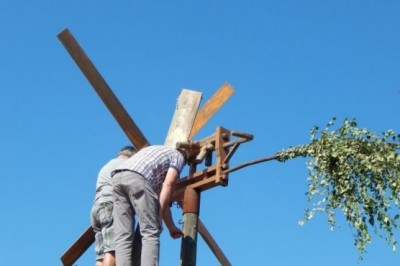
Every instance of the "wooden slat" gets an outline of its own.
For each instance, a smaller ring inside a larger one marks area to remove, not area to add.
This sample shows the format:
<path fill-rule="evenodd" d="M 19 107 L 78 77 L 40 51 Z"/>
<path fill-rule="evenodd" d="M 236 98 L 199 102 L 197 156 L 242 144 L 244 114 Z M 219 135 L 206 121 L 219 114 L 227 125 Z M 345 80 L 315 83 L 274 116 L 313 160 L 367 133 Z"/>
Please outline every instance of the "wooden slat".
<path fill-rule="evenodd" d="M 209 120 L 221 107 L 231 96 L 235 90 L 228 83 L 224 83 L 204 105 L 198 112 L 196 117 L 190 134 L 188 139 L 192 139 L 194 135 L 198 133 L 198 132 Z"/>
<path fill-rule="evenodd" d="M 175 147 L 177 142 L 184 142 L 189 140 L 189 137 L 193 124 L 200 102 L 203 93 L 199 92 L 185 89 L 183 89 L 179 95 L 178 100 L 172 121 L 164 144 L 170 147 Z"/>
<path fill-rule="evenodd" d="M 91 245 L 95 240 L 95 235 L 93 231 L 92 227 L 90 227 L 86 229 L 86 230 L 81 236 L 64 254 L 61 258 L 61 260 L 64 266 L 72 266 L 78 259 Z"/>
<path fill-rule="evenodd" d="M 203 223 L 199 218 L 198 221 L 198 230 L 200 234 L 213 253 L 221 264 L 223 266 L 230 266 L 231 264 L 228 259 L 220 248 L 216 241 L 214 239 L 209 232 Z"/>
<path fill-rule="evenodd" d="M 133 144 L 137 150 L 149 145 L 148 141 L 122 105 L 106 82 L 99 72 L 85 53 L 68 29 L 66 29 L 57 35 L 59 39 L 83 73 L 109 110 L 121 127 L 129 139 Z"/>
<path fill-rule="evenodd" d="M 68 29 L 64 30 L 58 34 L 58 38 L 64 46 L 73 59 L 97 93 L 129 139 L 137 150 L 149 145 L 148 141 L 122 105 L 106 82 L 88 57 Z M 61 259 L 64 265 L 71 265 L 91 246 L 95 239 L 95 235 L 90 225 L 81 236 L 64 254 Z"/>

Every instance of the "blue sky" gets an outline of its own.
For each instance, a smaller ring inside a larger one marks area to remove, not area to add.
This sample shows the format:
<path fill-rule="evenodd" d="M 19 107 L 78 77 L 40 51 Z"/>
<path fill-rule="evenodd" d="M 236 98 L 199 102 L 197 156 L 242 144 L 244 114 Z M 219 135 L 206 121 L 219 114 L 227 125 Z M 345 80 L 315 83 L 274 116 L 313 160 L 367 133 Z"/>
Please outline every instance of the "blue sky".
<path fill-rule="evenodd" d="M 65 28 L 69 28 L 147 138 L 153 144 L 163 143 L 173 114 L 177 96 L 183 87 L 203 92 L 203 103 L 226 81 L 236 89 L 234 95 L 197 135 L 195 140 L 212 134 L 217 126 L 254 134 L 254 140 L 241 146 L 231 161 L 231 165 L 269 155 L 288 147 L 308 142 L 312 125 L 324 126 L 334 115 L 340 121 L 347 117 L 357 119 L 360 127 L 366 127 L 378 133 L 391 128 L 399 133 L 400 69 L 400 3 L 396 1 L 311 1 L 224 1 L 138 1 L 130 0 L 112 1 L 2 0 L 0 4 L 0 102 L 1 176 L 2 184 L 0 198 L 3 205 L 0 265 L 61 265 L 60 257 L 89 224 L 89 214 L 94 195 L 95 180 L 100 167 L 117 153 L 119 148 L 130 142 L 56 37 Z M 298 224 L 306 207 L 307 176 L 306 159 L 297 159 L 285 163 L 271 162 L 246 168 L 231 174 L 228 187 L 220 187 L 202 193 L 200 217 L 233 265 L 332 265 L 393 266 L 399 264 L 400 255 L 392 252 L 382 239 L 375 236 L 362 262 L 358 261 L 357 251 L 353 244 L 352 231 L 339 214 L 339 228 L 331 232 L 325 216 L 319 215 L 301 228 Z M 161 265 L 175 265 L 179 263 L 180 241 L 173 240 L 164 232 L 161 241 Z M 218 265 L 217 261 L 199 236 L 198 251 L 198 265 Z M 78 266 L 93 265 L 94 252 L 92 246 L 78 262 Z M 181 210 L 174 208 L 175 221 L 181 220 Z"/>

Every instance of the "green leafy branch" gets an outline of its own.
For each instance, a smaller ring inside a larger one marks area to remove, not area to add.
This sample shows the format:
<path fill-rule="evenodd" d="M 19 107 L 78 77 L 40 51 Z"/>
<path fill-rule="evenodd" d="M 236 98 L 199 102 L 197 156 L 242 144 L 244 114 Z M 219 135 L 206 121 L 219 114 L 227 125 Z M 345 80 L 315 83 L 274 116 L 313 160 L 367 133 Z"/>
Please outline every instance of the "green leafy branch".
<path fill-rule="evenodd" d="M 345 119 L 340 127 L 335 130 L 330 129 L 334 126 L 335 118 L 321 131 L 315 126 L 311 131 L 311 144 L 301 145 L 284 150 L 264 160 L 265 161 L 274 159 L 282 162 L 299 157 L 311 157 L 308 166 L 309 175 L 307 179 L 309 183 L 307 195 L 311 208 L 305 210 L 305 219 L 300 224 L 311 219 L 315 213 L 322 212 L 328 214 L 328 221 L 333 231 L 335 227 L 335 220 L 336 212 L 341 210 L 350 226 L 355 229 L 355 245 L 361 254 L 366 251 L 366 245 L 372 241 L 370 229 L 374 229 L 375 234 L 384 238 L 389 246 L 395 251 L 397 242 L 394 232 L 399 226 L 400 182 L 400 157 L 398 153 L 400 146 L 400 135 L 396 135 L 391 129 L 379 136 L 366 129 L 358 129 L 355 119 Z"/>

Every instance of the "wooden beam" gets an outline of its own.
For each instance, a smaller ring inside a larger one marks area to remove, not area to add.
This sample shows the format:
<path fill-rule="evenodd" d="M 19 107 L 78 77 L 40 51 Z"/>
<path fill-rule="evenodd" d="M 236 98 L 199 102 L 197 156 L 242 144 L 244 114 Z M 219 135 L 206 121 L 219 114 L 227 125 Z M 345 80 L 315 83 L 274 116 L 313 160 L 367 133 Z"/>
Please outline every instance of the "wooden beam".
<path fill-rule="evenodd" d="M 68 29 L 66 29 L 58 34 L 58 38 L 64 46 L 80 69 L 97 93 L 123 130 L 129 139 L 133 144 L 137 150 L 149 145 L 149 143 L 143 134 L 135 123 L 131 118 L 123 106 L 94 65 L 85 53 Z"/>
<path fill-rule="evenodd" d="M 75 62 L 106 106 L 121 127 L 124 132 L 137 150 L 149 145 L 148 141 L 117 98 L 109 86 L 91 61 L 68 29 L 65 29 L 57 35 L 57 36 Z M 64 254 L 61 259 L 64 265 L 71 265 L 88 249 L 95 239 L 95 235 L 90 225 L 81 236 Z"/>
<path fill-rule="evenodd" d="M 198 132 L 209 120 L 221 107 L 231 96 L 235 90 L 228 83 L 224 83 L 213 95 L 204 105 L 198 112 L 196 117 L 191 131 L 188 139 L 192 139 L 194 135 L 198 133 Z"/>
<path fill-rule="evenodd" d="M 196 114 L 201 100 L 202 94 L 201 92 L 183 89 L 179 95 L 176 107 L 165 142 L 164 145 L 171 147 L 176 147 L 176 142 L 185 142 L 189 140 L 190 131 L 191 131 Z"/>
<path fill-rule="evenodd" d="M 93 231 L 92 227 L 90 227 L 86 229 L 86 230 L 79 238 L 64 254 L 61 258 L 61 260 L 64 266 L 72 266 L 79 258 L 91 245 L 95 240 L 95 235 Z"/>
<path fill-rule="evenodd" d="M 222 266 L 230 266 L 231 264 L 228 259 L 220 248 L 216 241 L 214 239 L 209 232 L 203 223 L 199 218 L 198 221 L 198 230 L 200 234 L 213 253 L 216 257 Z"/>

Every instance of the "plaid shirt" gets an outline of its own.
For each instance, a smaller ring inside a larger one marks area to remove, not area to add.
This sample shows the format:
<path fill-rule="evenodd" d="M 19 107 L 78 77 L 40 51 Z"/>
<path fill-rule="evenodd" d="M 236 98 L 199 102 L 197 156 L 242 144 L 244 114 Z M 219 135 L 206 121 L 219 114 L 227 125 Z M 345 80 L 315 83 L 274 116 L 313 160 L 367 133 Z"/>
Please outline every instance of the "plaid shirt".
<path fill-rule="evenodd" d="M 115 170 L 130 170 L 138 173 L 148 180 L 156 193 L 161 188 L 166 176 L 167 172 L 169 168 L 173 168 L 180 174 L 185 164 L 185 160 L 182 154 L 178 151 L 176 149 L 165 146 L 157 145 L 153 145 L 144 148 L 118 166 Z"/>

